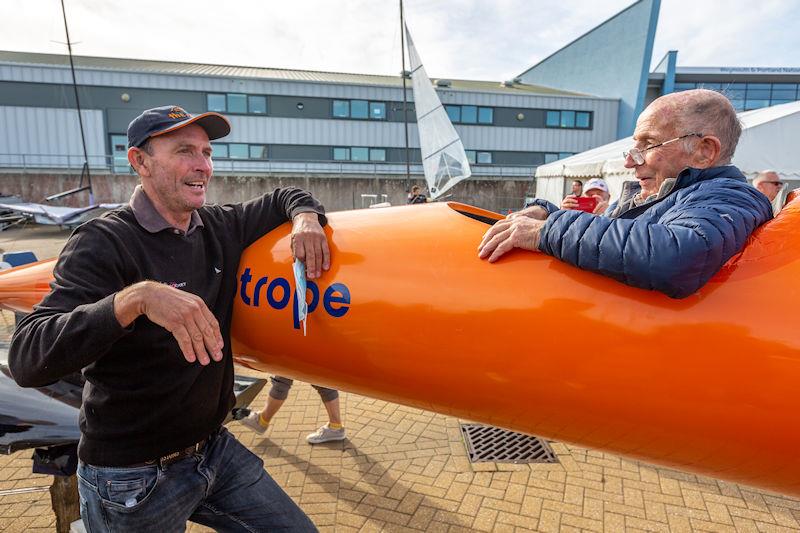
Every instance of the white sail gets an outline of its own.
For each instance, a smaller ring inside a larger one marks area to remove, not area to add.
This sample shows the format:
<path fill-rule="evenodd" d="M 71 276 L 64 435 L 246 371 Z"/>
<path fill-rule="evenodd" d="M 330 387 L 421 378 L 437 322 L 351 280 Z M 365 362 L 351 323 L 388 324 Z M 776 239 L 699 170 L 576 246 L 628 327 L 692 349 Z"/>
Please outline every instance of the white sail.
<path fill-rule="evenodd" d="M 471 176 L 471 169 L 462 143 L 432 85 L 426 73 L 406 25 L 405 31 L 410 62 L 414 99 L 422 161 L 426 180 L 431 199 L 435 199 L 459 182 Z"/>

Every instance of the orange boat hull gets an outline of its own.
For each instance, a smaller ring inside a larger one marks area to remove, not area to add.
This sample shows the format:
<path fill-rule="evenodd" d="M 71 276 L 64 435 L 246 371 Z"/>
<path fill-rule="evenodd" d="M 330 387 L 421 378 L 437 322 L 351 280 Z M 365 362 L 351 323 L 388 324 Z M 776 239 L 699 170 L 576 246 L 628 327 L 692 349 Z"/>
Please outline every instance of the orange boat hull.
<path fill-rule="evenodd" d="M 742 253 L 734 258 L 698 293 L 680 301 L 571 267 L 543 254 L 515 251 L 494 265 L 477 258 L 477 246 L 488 224 L 463 214 L 496 219 L 500 216 L 456 203 L 331 213 L 327 230 L 332 244 L 333 266 L 307 291 L 311 308 L 305 337 L 297 320 L 287 224 L 266 235 L 243 254 L 238 274 L 240 290 L 234 302 L 233 346 L 237 361 L 247 366 L 370 396 L 607 451 L 655 463 L 800 496 L 800 428 L 796 422 L 800 408 L 800 331 L 794 323 L 800 275 L 800 201 L 794 201 L 773 221 L 756 231 Z M 11 273 L 0 275 L 0 299 L 4 282 Z"/>

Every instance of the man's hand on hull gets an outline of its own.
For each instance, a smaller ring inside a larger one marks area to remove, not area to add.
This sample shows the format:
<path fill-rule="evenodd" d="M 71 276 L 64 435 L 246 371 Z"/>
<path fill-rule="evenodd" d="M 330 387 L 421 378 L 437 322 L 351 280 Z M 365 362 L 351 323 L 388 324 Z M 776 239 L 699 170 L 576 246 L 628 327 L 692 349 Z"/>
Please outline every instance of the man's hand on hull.
<path fill-rule="evenodd" d="M 503 255 L 515 248 L 519 248 L 531 251 L 538 251 L 541 229 L 545 225 L 545 221 L 522 216 L 518 216 L 499 221 L 492 226 L 485 234 L 478 248 L 480 259 L 488 258 L 489 262 L 495 262 Z"/>
<path fill-rule="evenodd" d="M 509 219 L 520 217 L 526 217 L 531 218 L 537 220 L 544 220 L 548 217 L 548 213 L 546 209 L 540 206 L 534 205 L 515 212 L 511 213 L 506 217 Z"/>
<path fill-rule="evenodd" d="M 316 213 L 311 212 L 297 214 L 293 219 L 293 226 L 291 236 L 292 255 L 305 264 L 308 279 L 315 279 L 321 277 L 322 271 L 330 269 L 330 252 L 327 238 Z"/>
<path fill-rule="evenodd" d="M 130 286 L 117 293 L 114 299 L 114 311 L 117 319 L 123 327 L 128 327 L 138 316 L 145 315 L 150 320 L 170 331 L 175 338 L 186 360 L 191 363 L 197 361 L 202 365 L 208 365 L 212 359 L 219 362 L 223 357 L 222 350 L 224 343 L 217 320 L 200 297 L 164 284 L 152 281 L 143 281 Z"/>

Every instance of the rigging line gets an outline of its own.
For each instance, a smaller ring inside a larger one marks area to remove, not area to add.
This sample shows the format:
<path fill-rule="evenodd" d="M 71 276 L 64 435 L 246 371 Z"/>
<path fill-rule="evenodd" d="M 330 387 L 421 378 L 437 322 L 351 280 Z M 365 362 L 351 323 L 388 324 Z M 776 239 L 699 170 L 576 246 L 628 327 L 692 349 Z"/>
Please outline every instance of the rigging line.
<path fill-rule="evenodd" d="M 410 190 L 411 185 L 410 170 L 410 158 L 408 114 L 407 87 L 406 79 L 405 56 L 405 25 L 403 5 L 403 0 L 399 0 L 400 15 L 401 53 L 401 62 L 402 68 L 401 75 L 403 87 L 403 107 L 404 121 L 405 143 L 406 182 L 406 189 Z"/>
<path fill-rule="evenodd" d="M 75 98 L 84 157 L 84 165 L 81 177 L 81 182 L 79 186 L 83 185 L 83 180 L 84 172 L 87 177 L 89 188 L 90 204 L 94 204 L 93 191 L 91 185 L 91 178 L 88 161 L 88 156 L 83 123 L 75 71 L 72 51 L 65 8 L 64 0 L 61 0 L 61 5 L 66 37 L 72 78 L 72 82 Z"/>

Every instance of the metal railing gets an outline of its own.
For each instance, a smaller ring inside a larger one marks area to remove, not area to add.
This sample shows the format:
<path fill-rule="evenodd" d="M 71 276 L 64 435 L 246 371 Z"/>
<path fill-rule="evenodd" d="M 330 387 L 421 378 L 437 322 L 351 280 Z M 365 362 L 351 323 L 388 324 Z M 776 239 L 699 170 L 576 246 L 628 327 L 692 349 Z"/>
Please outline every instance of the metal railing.
<path fill-rule="evenodd" d="M 356 175 L 367 176 L 404 175 L 406 171 L 405 163 L 321 161 L 299 161 L 214 159 L 214 168 L 216 173 L 277 174 L 292 174 L 306 176 L 321 175 L 332 176 L 351 176 Z M 81 154 L 26 154 L 0 153 L 0 171 L 39 172 L 43 170 L 56 170 L 79 171 L 83 166 L 85 157 Z M 490 178 L 532 178 L 536 170 L 536 166 L 496 165 L 472 165 L 472 172 L 474 176 Z M 89 155 L 88 160 L 89 168 L 94 172 L 114 174 L 133 174 L 132 170 L 125 159 L 108 155 Z M 410 169 L 412 175 L 419 178 L 424 174 L 422 164 L 411 164 Z"/>

